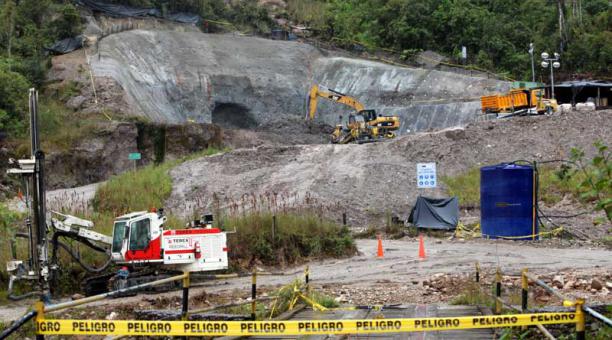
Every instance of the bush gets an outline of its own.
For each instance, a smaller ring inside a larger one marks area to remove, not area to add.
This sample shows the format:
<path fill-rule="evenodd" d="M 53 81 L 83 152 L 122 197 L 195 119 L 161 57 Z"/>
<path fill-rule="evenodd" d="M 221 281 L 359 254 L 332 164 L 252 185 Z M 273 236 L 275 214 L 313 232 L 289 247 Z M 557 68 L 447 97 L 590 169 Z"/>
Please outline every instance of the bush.
<path fill-rule="evenodd" d="M 133 211 L 149 210 L 151 208 L 161 207 L 170 194 L 172 189 L 172 182 L 168 172 L 171 167 L 172 163 L 166 163 L 159 165 L 150 165 L 135 171 L 130 171 L 113 177 L 100 187 L 96 192 L 93 202 L 94 209 L 99 212 L 107 212 L 117 216 Z"/>
<path fill-rule="evenodd" d="M 355 254 L 356 246 L 348 228 L 340 226 L 330 221 L 324 220 L 313 213 L 303 212 L 299 213 L 285 212 L 276 213 L 276 228 L 273 235 L 273 213 L 254 211 L 240 216 L 224 217 L 221 224 L 230 229 L 236 228 L 236 234 L 230 235 L 228 240 L 231 258 L 245 266 L 258 262 L 268 265 L 279 265 L 293 264 L 308 258 L 339 257 Z"/>
<path fill-rule="evenodd" d="M 30 86 L 29 82 L 20 74 L 0 67 L 0 109 L 3 113 L 0 116 L 0 129 L 8 130 L 11 133 L 17 133 L 21 129 L 28 105 L 28 90 Z"/>

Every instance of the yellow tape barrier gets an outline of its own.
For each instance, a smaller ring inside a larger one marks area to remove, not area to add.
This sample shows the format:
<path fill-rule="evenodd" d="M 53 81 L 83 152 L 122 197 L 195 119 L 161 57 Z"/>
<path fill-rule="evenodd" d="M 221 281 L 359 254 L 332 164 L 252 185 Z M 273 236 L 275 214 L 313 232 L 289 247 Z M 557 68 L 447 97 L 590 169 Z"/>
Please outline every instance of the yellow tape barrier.
<path fill-rule="evenodd" d="M 508 327 L 521 326 L 529 326 L 541 324 L 559 324 L 576 323 L 578 319 L 577 313 L 540 313 L 538 314 L 521 314 L 490 316 L 477 316 L 434 318 L 397 319 L 329 320 L 269 321 L 182 321 L 88 320 L 61 320 L 41 319 L 37 320 L 36 330 L 39 335 L 117 335 L 140 336 L 275 336 L 330 334 L 365 334 L 433 331 Z"/>

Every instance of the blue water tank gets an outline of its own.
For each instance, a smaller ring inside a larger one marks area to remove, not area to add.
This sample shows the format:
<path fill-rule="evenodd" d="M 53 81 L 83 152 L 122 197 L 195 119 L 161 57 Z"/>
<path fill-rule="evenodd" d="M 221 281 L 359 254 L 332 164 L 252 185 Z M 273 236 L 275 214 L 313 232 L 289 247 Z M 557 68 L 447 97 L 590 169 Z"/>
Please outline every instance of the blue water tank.
<path fill-rule="evenodd" d="M 502 163 L 498 165 L 481 167 L 480 172 L 481 214 L 481 231 L 484 238 L 495 238 L 508 237 L 512 239 L 531 240 L 537 239 L 538 227 L 535 219 L 535 208 L 534 171 L 533 166 Z"/>

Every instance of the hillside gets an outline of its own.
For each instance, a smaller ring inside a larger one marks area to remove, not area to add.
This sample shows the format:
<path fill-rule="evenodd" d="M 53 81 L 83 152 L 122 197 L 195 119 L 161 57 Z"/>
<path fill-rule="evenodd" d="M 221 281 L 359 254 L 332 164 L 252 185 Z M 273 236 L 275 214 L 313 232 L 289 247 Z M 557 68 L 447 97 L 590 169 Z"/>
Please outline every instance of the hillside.
<path fill-rule="evenodd" d="M 277 196 L 290 207 L 303 205 L 306 198 L 315 207 L 320 207 L 323 214 L 339 220 L 342 211 L 347 211 L 352 224 L 357 226 L 384 223 L 386 214 L 391 213 L 405 219 L 417 196 L 445 196 L 444 187 L 433 190 L 416 189 L 416 162 L 437 161 L 438 176 L 454 176 L 475 167 L 517 160 L 543 160 L 568 158 L 571 147 L 579 147 L 592 154 L 594 140 L 612 141 L 612 111 L 576 112 L 559 116 L 528 117 L 471 124 L 464 128 L 443 130 L 436 132 L 411 134 L 389 142 L 360 145 L 303 145 L 239 149 L 226 154 L 189 161 L 172 170 L 173 190 L 168 205 L 174 213 L 181 214 L 210 209 L 216 204 L 228 209 L 235 205 L 248 207 L 252 199 Z M 581 223 L 593 225 L 588 219 Z"/>

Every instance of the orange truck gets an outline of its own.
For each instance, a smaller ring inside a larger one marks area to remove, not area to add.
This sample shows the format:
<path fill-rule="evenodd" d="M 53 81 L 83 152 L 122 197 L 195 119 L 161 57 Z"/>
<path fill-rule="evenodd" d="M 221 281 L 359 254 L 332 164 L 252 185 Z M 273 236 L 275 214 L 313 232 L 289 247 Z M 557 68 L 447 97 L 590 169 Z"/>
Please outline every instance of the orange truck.
<path fill-rule="evenodd" d="M 520 88 L 512 89 L 509 93 L 503 94 L 498 94 L 481 97 L 481 109 L 483 113 L 491 113 L 514 114 L 522 113 L 531 114 L 540 114 L 545 113 L 549 114 L 556 111 L 558 107 L 555 99 L 544 98 L 544 93 L 542 89 L 531 89 Z"/>

